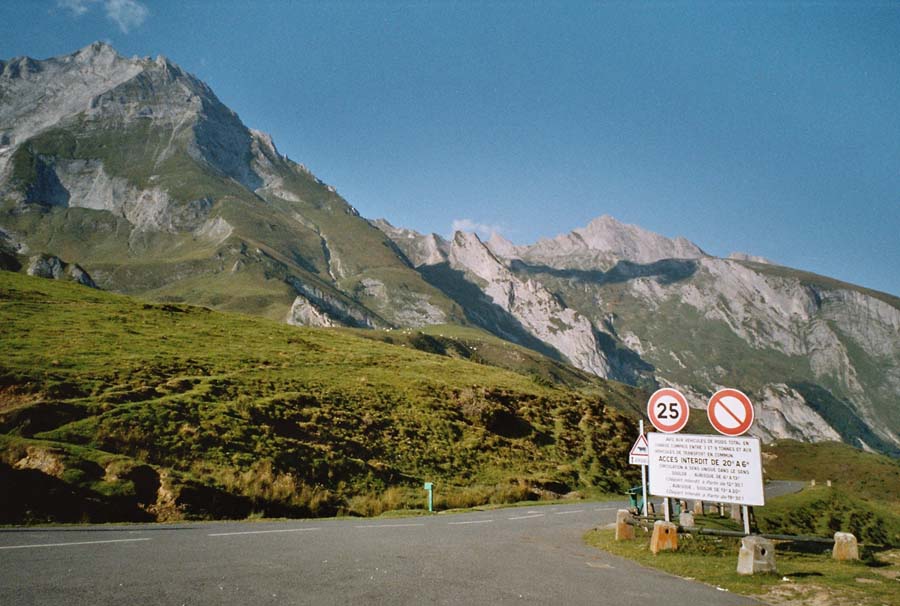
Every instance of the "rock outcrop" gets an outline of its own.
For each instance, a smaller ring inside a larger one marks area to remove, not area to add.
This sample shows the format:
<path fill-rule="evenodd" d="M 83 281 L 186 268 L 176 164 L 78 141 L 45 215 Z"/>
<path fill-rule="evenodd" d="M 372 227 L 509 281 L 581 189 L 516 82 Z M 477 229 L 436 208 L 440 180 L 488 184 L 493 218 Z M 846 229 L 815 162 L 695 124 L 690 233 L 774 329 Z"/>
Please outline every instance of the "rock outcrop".
<path fill-rule="evenodd" d="M 28 275 L 57 280 L 68 280 L 92 288 L 98 288 L 89 274 L 77 264 L 70 264 L 66 263 L 57 257 L 51 255 L 39 254 L 31 257 L 27 270 Z"/>

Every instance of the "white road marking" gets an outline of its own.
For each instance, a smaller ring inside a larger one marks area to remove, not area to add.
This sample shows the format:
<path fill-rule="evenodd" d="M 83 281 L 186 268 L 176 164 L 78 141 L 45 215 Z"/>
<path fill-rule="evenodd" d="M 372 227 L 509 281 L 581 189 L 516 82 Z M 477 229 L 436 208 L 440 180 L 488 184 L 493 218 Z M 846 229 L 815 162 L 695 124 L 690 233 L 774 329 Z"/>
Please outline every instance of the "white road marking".
<path fill-rule="evenodd" d="M 228 536 L 245 535 L 260 534 L 279 533 L 300 532 L 320 530 L 318 528 L 295 528 L 291 529 L 262 530 L 256 531 L 246 531 L 222 533 L 213 533 L 207 535 L 213 537 Z"/>
<path fill-rule="evenodd" d="M 0 550 L 6 550 L 32 548 L 51 547 L 57 547 L 98 544 L 119 543 L 128 542 L 147 541 L 152 540 L 149 538 L 135 538 L 131 539 L 104 540 L 96 541 L 89 541 L 47 544 L 34 544 L 24 545 L 4 546 L 0 547 Z"/>
<path fill-rule="evenodd" d="M 582 513 L 586 510 L 573 510 L 571 511 L 554 512 L 555 515 L 566 515 L 573 514 Z"/>
<path fill-rule="evenodd" d="M 460 522 L 448 522 L 448 525 L 461 525 L 476 524 L 491 523 L 495 520 L 491 519 L 487 519 L 483 520 L 466 521 Z"/>
<path fill-rule="evenodd" d="M 512 517 L 508 518 L 508 520 L 520 520 L 533 518 L 542 517 L 546 514 L 540 514 L 528 515 L 524 516 L 520 516 Z"/>
<path fill-rule="evenodd" d="M 425 526 L 425 524 L 419 523 L 415 523 L 411 524 L 378 524 L 358 525 L 354 528 L 390 528 L 413 527 L 420 527 Z"/>
<path fill-rule="evenodd" d="M 599 508 L 595 508 L 594 512 L 595 511 L 611 511 L 619 509 L 620 508 L 612 507 L 603 507 Z"/>

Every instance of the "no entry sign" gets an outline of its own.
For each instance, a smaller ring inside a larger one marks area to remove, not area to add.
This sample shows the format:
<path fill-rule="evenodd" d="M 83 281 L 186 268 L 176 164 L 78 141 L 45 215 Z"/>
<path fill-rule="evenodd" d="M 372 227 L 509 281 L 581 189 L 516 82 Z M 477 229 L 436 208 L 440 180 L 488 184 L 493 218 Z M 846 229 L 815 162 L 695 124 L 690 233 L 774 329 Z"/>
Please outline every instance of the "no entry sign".
<path fill-rule="evenodd" d="M 655 392 L 648 401 L 647 412 L 649 418 L 654 427 L 661 432 L 668 433 L 674 433 L 679 431 L 686 425 L 689 415 L 689 408 L 685 397 L 677 390 L 669 388 L 664 388 Z"/>
<path fill-rule="evenodd" d="M 743 393 L 735 389 L 723 389 L 716 392 L 709 401 L 707 409 L 708 418 L 713 427 L 720 433 L 727 436 L 739 436 L 745 433 L 753 423 L 754 417 L 754 409 L 748 397 Z"/>

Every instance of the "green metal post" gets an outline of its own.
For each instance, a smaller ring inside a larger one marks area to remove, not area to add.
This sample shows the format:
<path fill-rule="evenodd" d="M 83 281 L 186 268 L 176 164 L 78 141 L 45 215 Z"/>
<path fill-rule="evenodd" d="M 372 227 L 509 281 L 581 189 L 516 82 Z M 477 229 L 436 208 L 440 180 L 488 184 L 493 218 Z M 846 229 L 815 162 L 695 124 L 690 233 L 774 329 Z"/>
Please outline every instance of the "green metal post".
<path fill-rule="evenodd" d="M 424 483 L 424 488 L 428 493 L 428 511 L 433 513 L 433 483 L 429 482 Z"/>

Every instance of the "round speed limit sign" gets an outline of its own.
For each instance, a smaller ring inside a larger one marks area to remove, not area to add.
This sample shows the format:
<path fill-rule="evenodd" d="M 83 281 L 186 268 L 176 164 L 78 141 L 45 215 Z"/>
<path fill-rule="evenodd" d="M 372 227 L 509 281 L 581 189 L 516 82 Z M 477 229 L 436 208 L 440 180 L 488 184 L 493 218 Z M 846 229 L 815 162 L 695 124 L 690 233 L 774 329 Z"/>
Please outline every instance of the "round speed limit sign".
<path fill-rule="evenodd" d="M 647 410 L 648 417 L 655 428 L 663 433 L 674 433 L 679 431 L 686 425 L 689 415 L 689 408 L 685 397 L 677 390 L 669 388 L 663 388 L 655 392 L 648 401 Z"/>

